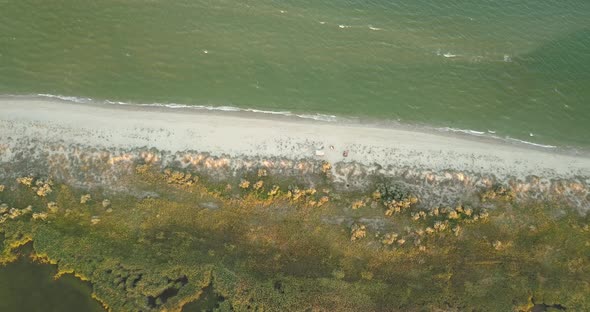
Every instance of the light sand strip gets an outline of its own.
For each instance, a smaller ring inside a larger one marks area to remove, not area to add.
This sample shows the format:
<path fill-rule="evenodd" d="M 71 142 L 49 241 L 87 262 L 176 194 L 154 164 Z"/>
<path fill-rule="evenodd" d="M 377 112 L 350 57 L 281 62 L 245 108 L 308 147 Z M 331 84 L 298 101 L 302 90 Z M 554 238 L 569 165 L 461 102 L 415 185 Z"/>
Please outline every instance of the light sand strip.
<path fill-rule="evenodd" d="M 341 161 L 355 161 L 368 165 L 375 164 L 398 167 L 406 166 L 437 171 L 449 169 L 484 174 L 494 174 L 500 178 L 511 176 L 520 177 L 535 175 L 549 178 L 590 177 L 590 158 L 584 156 L 566 155 L 550 151 L 488 140 L 420 131 L 355 124 L 330 123 L 253 115 L 239 115 L 228 113 L 214 113 L 202 111 L 133 106 L 81 104 L 52 100 L 15 98 L 0 99 L 0 144 L 7 143 L 10 138 L 26 137 L 48 142 L 63 142 L 107 148 L 126 148 L 145 147 L 174 152 L 192 150 L 220 155 L 301 158 L 316 157 L 335 163 Z M 316 151 L 320 149 L 324 156 L 316 156 Z M 348 157 L 343 157 L 343 151 L 348 151 Z"/>

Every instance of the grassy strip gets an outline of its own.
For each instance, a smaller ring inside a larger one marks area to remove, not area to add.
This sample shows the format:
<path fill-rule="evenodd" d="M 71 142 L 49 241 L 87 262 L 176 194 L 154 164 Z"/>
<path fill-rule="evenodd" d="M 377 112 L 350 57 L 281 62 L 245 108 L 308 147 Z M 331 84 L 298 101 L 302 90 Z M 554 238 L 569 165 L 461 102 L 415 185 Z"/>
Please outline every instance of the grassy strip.
<path fill-rule="evenodd" d="M 38 258 L 58 265 L 59 272 L 72 273 L 92 282 L 95 297 L 113 311 L 160 310 L 179 311 L 183 305 L 198 298 L 206 289 L 213 289 L 219 309 L 248 310 L 393 310 L 530 311 L 535 304 L 562 306 L 572 310 L 590 310 L 590 232 L 588 220 L 554 203 L 514 204 L 509 196 L 491 196 L 489 190 L 483 193 L 487 210 L 482 205 L 450 207 L 421 207 L 418 200 L 397 187 L 379 185 L 369 194 L 336 193 L 328 184 L 316 189 L 255 172 L 242 180 L 212 185 L 194 176 L 172 171 L 159 172 L 141 165 L 127 182 L 158 196 L 140 199 L 124 194 L 106 196 L 100 189 L 87 193 L 64 185 L 43 183 L 35 190 L 35 183 L 10 185 L 0 195 L 0 201 L 23 211 L 13 218 L 6 217 L 0 225 L 1 264 L 14 261 L 14 248 L 32 240 Z"/>

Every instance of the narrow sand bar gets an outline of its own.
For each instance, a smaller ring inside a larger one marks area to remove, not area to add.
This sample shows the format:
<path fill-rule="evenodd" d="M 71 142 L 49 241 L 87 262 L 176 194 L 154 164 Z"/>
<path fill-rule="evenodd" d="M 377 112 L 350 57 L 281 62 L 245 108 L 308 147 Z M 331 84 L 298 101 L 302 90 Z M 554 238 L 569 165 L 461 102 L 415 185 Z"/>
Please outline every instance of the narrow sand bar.
<path fill-rule="evenodd" d="M 471 138 L 449 134 L 431 133 L 424 131 L 368 125 L 327 122 L 251 114 L 218 112 L 214 113 L 200 110 L 163 108 L 132 105 L 80 104 L 57 100 L 8 97 L 0 100 L 0 145 L 6 145 L 23 137 L 48 143 L 55 142 L 83 145 L 100 148 L 153 148 L 174 152 L 190 150 L 218 155 L 299 158 L 321 158 L 333 163 L 344 161 L 354 161 L 367 165 L 378 164 L 382 166 L 409 167 L 438 171 L 449 169 L 484 174 L 493 174 L 500 178 L 511 176 L 522 177 L 533 175 L 549 178 L 590 177 L 590 158 L 586 156 L 560 154 L 549 149 L 531 148 L 489 139 Z M 325 155 L 317 157 L 316 150 L 321 150 Z M 348 157 L 343 157 L 343 151 L 348 151 Z"/>

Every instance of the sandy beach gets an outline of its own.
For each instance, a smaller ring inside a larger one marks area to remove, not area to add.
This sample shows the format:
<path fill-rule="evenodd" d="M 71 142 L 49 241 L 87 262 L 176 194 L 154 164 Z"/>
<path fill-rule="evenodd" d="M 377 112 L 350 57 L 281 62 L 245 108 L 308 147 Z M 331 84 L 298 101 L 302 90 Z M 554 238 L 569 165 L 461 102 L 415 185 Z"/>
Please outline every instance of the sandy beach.
<path fill-rule="evenodd" d="M 548 149 L 532 148 L 489 140 L 366 125 L 334 123 L 255 115 L 246 116 L 222 112 L 215 113 L 186 109 L 175 109 L 122 105 L 79 104 L 56 100 L 13 98 L 6 98 L 0 101 L 0 144 L 7 144 L 10 139 L 26 137 L 47 143 L 56 142 L 104 148 L 154 148 L 174 153 L 189 150 L 210 153 L 214 155 L 275 157 L 294 159 L 311 158 L 324 159 L 332 163 L 345 162 L 357 162 L 361 164 L 400 167 L 409 167 L 435 171 L 452 170 L 483 174 L 492 174 L 498 177 L 524 177 L 532 175 L 548 178 L 590 177 L 590 157 L 559 154 Z M 343 156 L 344 151 L 348 151 L 347 157 Z"/>

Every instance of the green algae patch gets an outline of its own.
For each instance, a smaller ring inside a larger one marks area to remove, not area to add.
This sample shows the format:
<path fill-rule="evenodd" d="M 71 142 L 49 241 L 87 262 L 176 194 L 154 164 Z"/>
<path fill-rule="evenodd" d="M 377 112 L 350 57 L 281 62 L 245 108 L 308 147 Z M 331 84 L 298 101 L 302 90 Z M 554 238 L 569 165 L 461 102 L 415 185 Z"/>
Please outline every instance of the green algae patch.
<path fill-rule="evenodd" d="M 37 259 L 57 265 L 58 275 L 71 273 L 92 283 L 93 296 L 111 311 L 189 311 L 193 309 L 295 311 L 317 310 L 366 311 L 384 310 L 531 311 L 535 306 L 562 307 L 573 310 L 589 310 L 590 234 L 588 219 L 557 203 L 516 203 L 498 188 L 499 196 L 485 195 L 485 203 L 474 202 L 454 207 L 425 207 L 420 199 L 397 186 L 379 185 L 367 192 L 336 191 L 329 185 L 306 185 L 302 182 L 271 177 L 258 170 L 224 183 L 213 182 L 186 172 L 168 170 L 160 172 L 148 166 L 140 166 L 124 180 L 143 195 L 109 192 L 99 189 L 82 190 L 52 181 L 51 192 L 47 192 L 45 178 L 37 190 L 27 185 L 5 183 L 9 188 L 0 194 L 0 201 L 8 207 L 0 224 L 1 264 L 17 261 L 17 247 L 31 241 Z"/>

